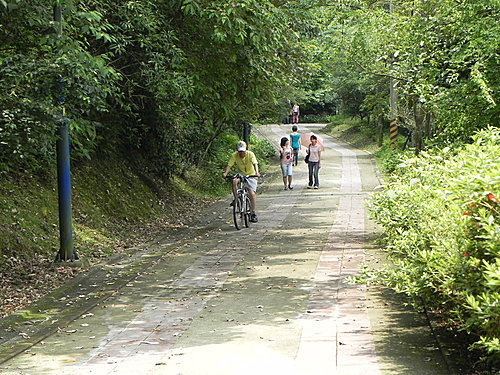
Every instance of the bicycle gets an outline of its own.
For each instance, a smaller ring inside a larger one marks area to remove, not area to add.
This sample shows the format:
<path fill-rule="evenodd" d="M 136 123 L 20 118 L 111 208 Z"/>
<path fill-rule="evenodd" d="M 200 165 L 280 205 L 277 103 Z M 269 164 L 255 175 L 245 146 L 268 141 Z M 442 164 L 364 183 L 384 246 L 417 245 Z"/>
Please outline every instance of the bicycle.
<path fill-rule="evenodd" d="M 232 180 L 238 178 L 239 180 L 236 191 L 236 199 L 234 199 L 232 204 L 233 210 L 233 218 L 235 227 L 238 231 L 244 226 L 248 228 L 249 227 L 251 210 L 250 207 L 250 199 L 248 193 L 248 189 L 245 184 L 246 180 L 250 177 L 258 177 L 256 176 L 249 176 L 238 173 L 233 176 L 227 176 L 227 178 Z"/>

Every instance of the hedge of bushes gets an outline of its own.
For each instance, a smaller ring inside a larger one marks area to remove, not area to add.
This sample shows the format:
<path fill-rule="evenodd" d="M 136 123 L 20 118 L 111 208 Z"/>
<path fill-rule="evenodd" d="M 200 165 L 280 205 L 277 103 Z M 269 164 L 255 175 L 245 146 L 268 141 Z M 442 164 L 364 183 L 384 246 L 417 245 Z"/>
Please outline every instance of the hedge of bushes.
<path fill-rule="evenodd" d="M 396 290 L 424 303 L 428 309 L 440 312 L 456 327 L 469 333 L 475 342 L 470 349 L 480 349 L 486 360 L 496 368 L 500 361 L 500 129 L 489 129 L 475 135 L 473 143 L 454 150 L 448 148 L 430 153 L 423 153 L 417 157 L 406 158 L 395 170 L 393 176 L 384 188 L 374 195 L 371 205 L 371 214 L 383 227 L 385 244 L 392 263 L 383 273 L 385 280 Z"/>
<path fill-rule="evenodd" d="M 189 181 L 189 185 L 193 188 L 199 191 L 204 195 L 220 196 L 226 194 L 230 191 L 230 185 L 229 181 L 222 178 L 222 174 L 226 167 L 231 154 L 235 152 L 237 143 L 241 138 L 233 133 L 226 132 L 219 137 L 212 148 L 212 153 L 207 158 L 206 162 L 197 166 L 192 165 L 191 168 L 185 171 L 183 176 L 186 181 Z M 259 171 L 264 173 L 269 162 L 270 158 L 276 155 L 276 151 L 268 141 L 259 138 L 251 133 L 249 148 L 256 156 L 259 163 Z"/>

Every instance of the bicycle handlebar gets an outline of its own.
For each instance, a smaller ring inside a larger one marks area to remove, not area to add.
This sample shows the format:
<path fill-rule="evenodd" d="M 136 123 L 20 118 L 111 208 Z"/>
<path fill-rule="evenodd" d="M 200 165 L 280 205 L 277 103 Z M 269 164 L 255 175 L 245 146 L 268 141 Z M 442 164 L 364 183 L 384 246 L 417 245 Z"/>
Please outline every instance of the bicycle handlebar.
<path fill-rule="evenodd" d="M 231 176 L 226 176 L 227 179 L 244 178 L 257 178 L 261 176 L 253 175 L 246 175 L 239 173 L 236 174 Z"/>

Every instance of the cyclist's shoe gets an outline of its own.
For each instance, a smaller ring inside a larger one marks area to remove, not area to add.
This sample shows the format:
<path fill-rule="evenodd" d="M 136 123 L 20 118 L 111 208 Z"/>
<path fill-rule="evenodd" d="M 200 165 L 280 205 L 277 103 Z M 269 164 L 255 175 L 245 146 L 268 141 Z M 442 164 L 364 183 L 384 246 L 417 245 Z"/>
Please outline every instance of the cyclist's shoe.
<path fill-rule="evenodd" d="M 229 206 L 232 206 L 230 207 L 234 206 L 234 200 L 232 201 L 231 202 Z"/>
<path fill-rule="evenodd" d="M 288 189 L 291 190 L 294 188 L 292 186 L 288 186 Z"/>
<path fill-rule="evenodd" d="M 254 223 L 258 222 L 258 220 L 257 216 L 253 211 L 250 215 L 249 221 Z"/>

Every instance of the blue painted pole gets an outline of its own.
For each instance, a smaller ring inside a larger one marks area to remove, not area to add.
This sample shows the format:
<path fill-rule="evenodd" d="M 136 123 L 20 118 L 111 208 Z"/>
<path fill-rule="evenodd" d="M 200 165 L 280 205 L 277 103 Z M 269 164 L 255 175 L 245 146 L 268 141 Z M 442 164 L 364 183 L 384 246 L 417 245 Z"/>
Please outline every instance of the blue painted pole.
<path fill-rule="evenodd" d="M 59 211 L 60 252 L 59 250 L 58 261 L 75 260 L 75 255 L 73 249 L 72 214 L 72 210 L 70 160 L 69 131 L 69 125 L 67 120 L 61 116 L 58 121 L 58 138 L 56 146 L 57 148 L 57 161 L 58 183 Z"/>
<path fill-rule="evenodd" d="M 64 117 L 64 103 L 65 99 L 63 78 L 60 76 L 60 97 L 58 103 L 59 110 L 56 120 L 58 137 L 56 142 L 58 186 L 59 210 L 60 249 L 57 257 L 57 261 L 73 261 L 77 259 L 76 253 L 73 250 L 72 213 L 71 184 L 70 161 L 69 120 Z M 58 39 L 62 34 L 62 14 L 60 2 L 56 1 L 54 8 L 54 20 L 56 23 Z"/>

